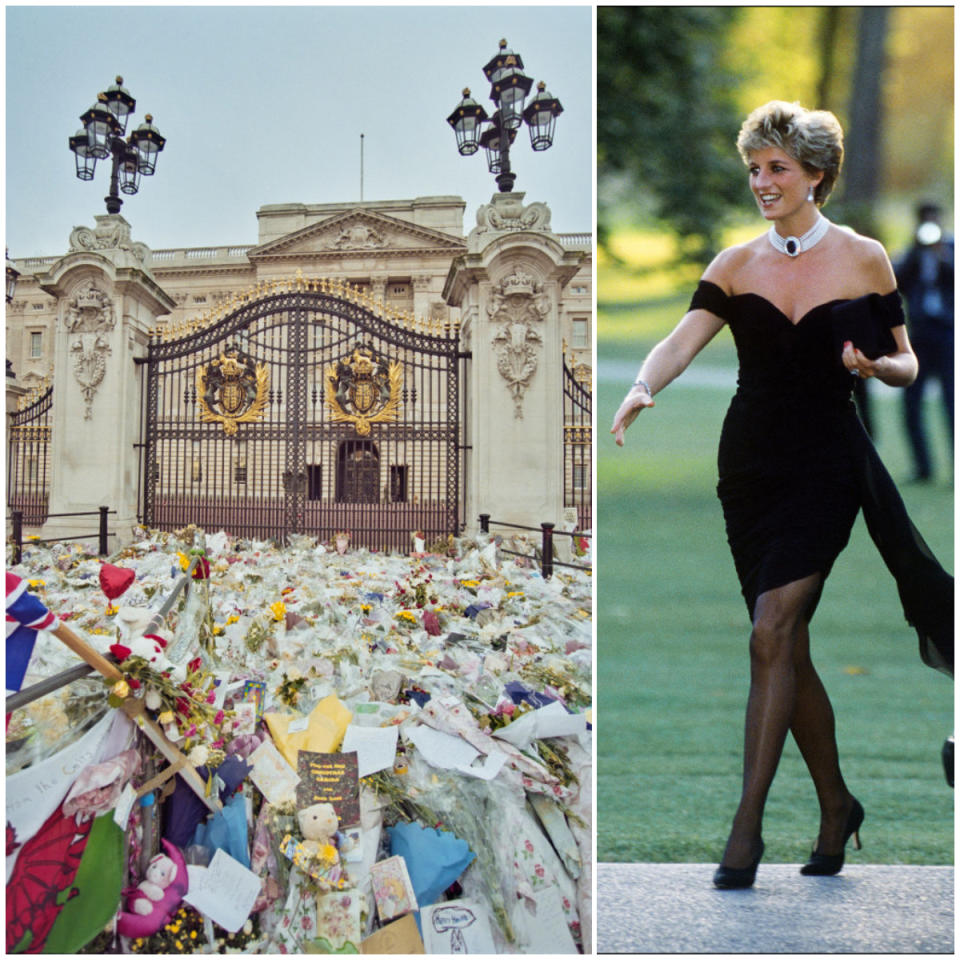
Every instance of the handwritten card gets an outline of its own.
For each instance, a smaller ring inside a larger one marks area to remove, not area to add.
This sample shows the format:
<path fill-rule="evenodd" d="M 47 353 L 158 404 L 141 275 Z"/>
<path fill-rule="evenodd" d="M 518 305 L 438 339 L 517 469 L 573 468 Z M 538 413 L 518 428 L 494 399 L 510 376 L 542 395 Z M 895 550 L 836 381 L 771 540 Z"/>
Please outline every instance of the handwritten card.
<path fill-rule="evenodd" d="M 279 804 L 290 798 L 294 797 L 300 780 L 296 773 L 270 741 L 265 741 L 249 757 L 248 761 L 252 766 L 250 777 L 269 803 Z"/>
<path fill-rule="evenodd" d="M 385 923 L 401 915 L 414 912 L 419 908 L 404 859 L 400 856 L 393 856 L 372 864 L 371 873 L 372 887 L 381 923 Z"/>
<path fill-rule="evenodd" d="M 456 900 L 437 903 L 423 908 L 420 913 L 425 949 L 428 954 L 494 954 L 496 951 L 486 910 L 480 903 L 464 900 Z"/>
<path fill-rule="evenodd" d="M 320 802 L 328 802 L 334 806 L 341 828 L 360 824 L 358 757 L 356 752 L 344 753 L 323 753 L 301 750 L 298 755 L 298 774 L 301 782 L 297 789 L 297 807 L 301 808 Z"/>
<path fill-rule="evenodd" d="M 189 890 L 183 898 L 215 923 L 231 933 L 239 930 L 245 922 L 261 890 L 262 883 L 260 877 L 231 857 L 223 849 L 218 849 L 208 867 L 188 865 Z"/>

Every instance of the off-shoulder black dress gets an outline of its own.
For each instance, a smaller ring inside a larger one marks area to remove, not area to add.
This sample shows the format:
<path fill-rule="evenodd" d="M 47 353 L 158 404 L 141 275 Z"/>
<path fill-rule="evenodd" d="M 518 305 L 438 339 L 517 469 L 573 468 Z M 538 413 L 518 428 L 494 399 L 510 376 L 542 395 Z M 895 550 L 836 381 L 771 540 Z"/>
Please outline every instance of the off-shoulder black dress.
<path fill-rule="evenodd" d="M 866 524 L 897 584 L 907 620 L 918 629 L 925 663 L 950 671 L 953 663 L 953 578 L 944 571 L 909 520 L 899 494 L 862 427 L 851 397 L 854 378 L 841 362 L 833 328 L 835 308 L 861 307 L 890 328 L 905 322 L 898 292 L 816 305 L 795 322 L 764 297 L 751 293 L 729 295 L 712 282 L 700 281 L 690 307 L 707 309 L 730 325 L 740 364 L 737 389 L 724 420 L 718 455 L 718 495 L 722 505 L 729 544 L 751 620 L 759 594 L 818 572 L 822 584 L 847 541 L 859 510 L 863 507 Z M 812 618 L 819 593 L 806 614 Z"/>

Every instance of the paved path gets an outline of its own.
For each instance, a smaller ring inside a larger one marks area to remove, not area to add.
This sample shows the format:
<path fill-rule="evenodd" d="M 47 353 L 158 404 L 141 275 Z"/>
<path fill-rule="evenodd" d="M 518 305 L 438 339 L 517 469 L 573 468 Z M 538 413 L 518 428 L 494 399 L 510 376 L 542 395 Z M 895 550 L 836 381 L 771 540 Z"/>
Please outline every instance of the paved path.
<path fill-rule="evenodd" d="M 801 876 L 797 864 L 761 864 L 755 886 L 750 890 L 720 891 L 712 886 L 713 864 L 603 864 L 597 867 L 597 949 L 602 953 L 954 953 L 954 870 L 952 866 L 908 866 L 846 865 L 838 877 L 814 878 Z"/>

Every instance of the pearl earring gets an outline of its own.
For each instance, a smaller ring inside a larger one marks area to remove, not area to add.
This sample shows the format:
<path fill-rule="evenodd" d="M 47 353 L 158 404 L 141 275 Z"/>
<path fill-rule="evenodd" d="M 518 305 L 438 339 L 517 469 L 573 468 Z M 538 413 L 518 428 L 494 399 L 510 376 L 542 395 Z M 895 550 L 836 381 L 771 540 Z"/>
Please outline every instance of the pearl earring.
<path fill-rule="evenodd" d="M 814 196 L 814 191 L 812 186 L 808 189 L 807 202 L 814 202 L 815 197 Z"/>

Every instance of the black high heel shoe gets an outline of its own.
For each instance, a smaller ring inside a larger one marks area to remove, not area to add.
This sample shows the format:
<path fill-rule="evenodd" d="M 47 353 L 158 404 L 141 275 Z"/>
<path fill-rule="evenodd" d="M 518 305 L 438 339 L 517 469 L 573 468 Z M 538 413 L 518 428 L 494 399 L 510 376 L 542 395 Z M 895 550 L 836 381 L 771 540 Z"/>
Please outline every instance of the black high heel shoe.
<path fill-rule="evenodd" d="M 839 873 L 844 864 L 846 842 L 853 836 L 855 849 L 862 849 L 859 835 L 859 831 L 864 819 L 864 810 L 860 803 L 854 798 L 845 829 L 843 844 L 844 849 L 838 855 L 823 854 L 814 850 L 807 862 L 800 870 L 801 874 L 816 876 L 831 876 Z"/>
<path fill-rule="evenodd" d="M 741 889 L 751 887 L 754 883 L 759 863 L 764 853 L 764 844 L 761 838 L 759 850 L 752 864 L 745 868 L 736 868 L 720 865 L 715 872 L 713 879 L 714 885 L 719 889 Z"/>

